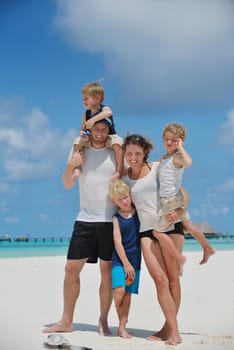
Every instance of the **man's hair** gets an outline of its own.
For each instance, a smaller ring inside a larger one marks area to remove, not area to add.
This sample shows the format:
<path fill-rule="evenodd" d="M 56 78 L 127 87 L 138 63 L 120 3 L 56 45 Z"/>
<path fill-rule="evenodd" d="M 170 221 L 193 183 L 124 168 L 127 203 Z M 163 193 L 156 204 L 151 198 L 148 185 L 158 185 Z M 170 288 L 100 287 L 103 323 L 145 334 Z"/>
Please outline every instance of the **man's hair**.
<path fill-rule="evenodd" d="M 112 200 L 116 200 L 120 197 L 126 195 L 127 195 L 130 193 L 130 189 L 128 185 L 123 181 L 121 180 L 116 180 L 118 181 L 111 182 L 108 189 L 109 195 Z"/>
<path fill-rule="evenodd" d="M 83 88 L 82 89 L 82 95 L 88 94 L 89 95 L 93 97 L 100 96 L 101 100 L 100 102 L 102 103 L 104 99 L 104 90 L 100 83 L 96 82 L 91 82 L 93 83 L 89 83 L 85 84 Z"/>
<path fill-rule="evenodd" d="M 173 134 L 177 137 L 181 139 L 184 141 L 186 137 L 186 131 L 185 127 L 181 124 L 179 124 L 174 122 L 169 124 L 168 124 L 164 127 L 163 132 L 163 137 L 164 137 L 166 132 L 169 132 Z"/>

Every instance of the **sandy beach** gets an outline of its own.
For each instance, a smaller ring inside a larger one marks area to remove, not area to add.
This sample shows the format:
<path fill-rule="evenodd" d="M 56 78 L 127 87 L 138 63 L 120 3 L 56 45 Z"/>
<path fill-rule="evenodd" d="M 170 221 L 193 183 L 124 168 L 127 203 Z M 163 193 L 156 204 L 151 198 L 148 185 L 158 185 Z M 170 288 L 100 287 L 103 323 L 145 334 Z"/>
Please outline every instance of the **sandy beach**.
<path fill-rule="evenodd" d="M 0 259 L 1 281 L 0 320 L 1 329 L 0 344 L 2 350 L 38 350 L 44 349 L 44 342 L 48 336 L 40 331 L 45 327 L 60 319 L 62 308 L 62 286 L 64 274 L 65 257 L 36 257 L 34 258 L 20 258 Z M 206 265 L 200 266 L 201 252 L 192 252 L 186 253 L 188 258 L 184 268 L 184 273 L 181 279 L 182 289 L 182 302 L 178 318 L 183 343 L 175 347 L 179 350 L 219 350 L 223 349 L 234 350 L 234 276 L 233 272 L 234 260 L 234 251 L 218 251 Z M 128 326 L 128 330 L 133 334 L 133 338 L 127 340 L 116 337 L 117 323 L 117 317 L 113 304 L 109 318 L 109 323 L 113 336 L 109 337 L 98 336 L 97 322 L 99 313 L 98 294 L 99 275 L 98 270 L 98 265 L 87 264 L 81 275 L 82 286 L 80 298 L 76 308 L 74 320 L 75 332 L 63 334 L 73 345 L 80 345 L 90 347 L 96 350 L 107 350 L 111 349 L 132 350 L 165 349 L 174 347 L 166 345 L 162 342 L 148 341 L 144 339 L 153 332 L 160 329 L 164 319 L 156 298 L 153 284 L 144 265 L 142 267 L 140 287 L 140 294 L 133 297 Z"/>

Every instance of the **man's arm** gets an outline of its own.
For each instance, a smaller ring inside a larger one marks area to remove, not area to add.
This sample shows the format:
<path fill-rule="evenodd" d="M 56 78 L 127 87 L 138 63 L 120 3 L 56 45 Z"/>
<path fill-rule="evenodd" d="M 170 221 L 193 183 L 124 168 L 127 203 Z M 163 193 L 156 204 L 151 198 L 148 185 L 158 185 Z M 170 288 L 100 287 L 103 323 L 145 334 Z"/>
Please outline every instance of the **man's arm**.
<path fill-rule="evenodd" d="M 62 178 L 63 180 L 64 187 L 68 190 L 72 188 L 76 180 L 76 176 L 75 178 L 73 174 L 75 168 L 79 168 L 84 162 L 85 158 L 85 156 L 83 152 L 75 152 L 72 156 L 70 160 L 68 162 L 64 173 Z"/>

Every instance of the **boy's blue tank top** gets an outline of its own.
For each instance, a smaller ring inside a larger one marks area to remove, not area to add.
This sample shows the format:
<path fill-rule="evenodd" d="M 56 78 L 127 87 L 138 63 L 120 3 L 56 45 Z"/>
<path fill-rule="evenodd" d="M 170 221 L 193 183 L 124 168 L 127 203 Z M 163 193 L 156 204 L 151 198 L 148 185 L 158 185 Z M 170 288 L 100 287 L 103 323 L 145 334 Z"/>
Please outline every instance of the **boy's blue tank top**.
<path fill-rule="evenodd" d="M 127 219 L 122 217 L 118 212 L 114 215 L 118 220 L 122 237 L 122 243 L 126 253 L 128 259 L 135 269 L 140 269 L 141 263 L 141 251 L 139 235 L 139 231 L 140 225 L 137 213 L 136 211 L 132 217 Z M 114 246 L 112 257 L 112 267 L 117 266 L 123 265 Z"/>
<path fill-rule="evenodd" d="M 104 109 L 102 108 L 106 106 L 102 104 L 101 104 L 98 110 L 95 114 L 91 115 L 91 111 L 90 110 L 86 110 L 86 121 L 90 119 L 99 113 Z M 117 134 L 116 131 L 114 123 L 113 116 L 109 116 L 111 117 L 107 117 L 111 120 L 112 124 L 110 127 L 109 135 L 110 133 L 110 135 Z"/>

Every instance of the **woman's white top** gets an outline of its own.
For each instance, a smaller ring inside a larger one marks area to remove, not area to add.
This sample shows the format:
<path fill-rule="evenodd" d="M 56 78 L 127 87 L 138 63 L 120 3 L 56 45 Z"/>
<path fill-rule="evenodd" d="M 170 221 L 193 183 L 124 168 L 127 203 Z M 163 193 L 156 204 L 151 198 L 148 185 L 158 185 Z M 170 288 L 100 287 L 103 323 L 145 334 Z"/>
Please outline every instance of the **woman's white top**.
<path fill-rule="evenodd" d="M 123 181 L 124 181 L 130 186 L 131 190 L 131 194 L 132 200 L 136 208 L 140 222 L 140 232 L 142 232 L 153 229 L 155 221 L 156 214 L 160 208 L 159 195 L 159 190 L 157 177 L 158 173 L 159 166 L 160 162 L 153 162 L 151 170 L 145 177 L 137 180 L 130 179 L 128 175 L 123 177 Z"/>

